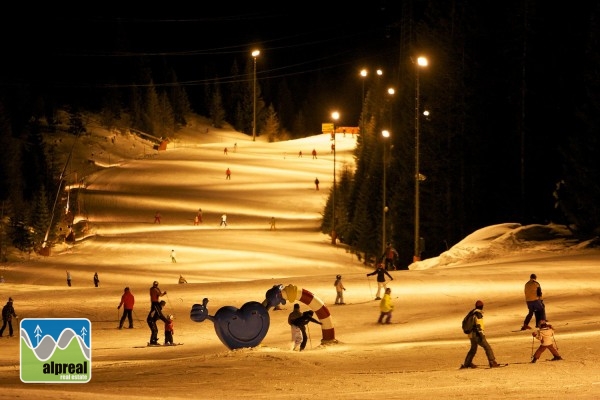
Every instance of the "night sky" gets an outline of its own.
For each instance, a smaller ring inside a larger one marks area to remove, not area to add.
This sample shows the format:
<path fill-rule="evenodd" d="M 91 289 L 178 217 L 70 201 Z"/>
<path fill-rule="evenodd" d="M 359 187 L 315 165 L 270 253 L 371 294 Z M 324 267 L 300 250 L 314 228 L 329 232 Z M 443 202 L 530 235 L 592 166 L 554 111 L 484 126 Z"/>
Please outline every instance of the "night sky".
<path fill-rule="evenodd" d="M 0 35 L 6 40 L 0 79 L 2 85 L 34 84 L 69 90 L 99 85 L 128 84 L 132 81 L 122 65 L 142 55 L 152 62 L 167 65 L 176 71 L 179 81 L 185 85 L 193 100 L 195 88 L 218 77 L 222 83 L 227 83 L 235 59 L 241 69 L 251 58 L 251 50 L 256 47 L 262 51 L 257 61 L 257 78 L 262 85 L 271 78 L 294 77 L 313 79 L 318 71 L 331 79 L 354 83 L 354 92 L 359 91 L 361 82 L 358 74 L 361 68 L 384 68 L 397 60 L 397 35 L 393 23 L 398 17 L 398 10 L 389 9 L 384 2 L 376 2 L 359 7 L 346 5 L 337 12 L 334 4 L 327 3 L 327 11 L 303 2 L 301 7 L 287 4 L 280 6 L 254 4 L 245 6 L 202 6 L 200 11 L 159 9 L 139 9 L 134 13 L 106 11 L 102 9 L 82 11 L 70 9 L 52 9 L 27 13 L 3 14 Z M 360 98 L 358 94 L 348 106 L 354 115 L 360 113 Z"/>

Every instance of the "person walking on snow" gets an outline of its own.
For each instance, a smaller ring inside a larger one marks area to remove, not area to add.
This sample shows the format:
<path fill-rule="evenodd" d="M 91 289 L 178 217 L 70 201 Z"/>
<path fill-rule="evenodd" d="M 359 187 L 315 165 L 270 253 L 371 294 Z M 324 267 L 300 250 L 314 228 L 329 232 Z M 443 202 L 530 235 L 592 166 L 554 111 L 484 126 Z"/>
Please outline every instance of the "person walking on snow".
<path fill-rule="evenodd" d="M 487 341 L 484 331 L 483 310 L 484 303 L 480 300 L 477 300 L 475 304 L 475 308 L 472 312 L 474 316 L 474 327 L 468 335 L 470 342 L 470 349 L 467 354 L 464 363 L 461 365 L 460 369 L 469 368 L 476 368 L 477 366 L 472 362 L 480 345 L 484 349 L 489 363 L 490 368 L 495 368 L 500 366 L 496 361 L 493 350 Z"/>
<path fill-rule="evenodd" d="M 341 275 L 337 275 L 335 280 L 334 285 L 336 289 L 336 295 L 335 304 L 342 305 L 346 304 L 345 303 L 343 297 L 343 293 L 346 289 L 344 286 L 342 282 L 342 277 Z"/>
<path fill-rule="evenodd" d="M 525 318 L 521 330 L 531 329 L 529 324 L 534 314 L 535 315 L 536 321 L 536 328 L 538 328 L 540 320 L 546 320 L 545 306 L 543 302 L 541 285 L 536 281 L 537 277 L 536 274 L 530 274 L 530 280 L 524 285 L 524 293 L 528 311 L 528 313 Z"/>
<path fill-rule="evenodd" d="M 322 325 L 321 322 L 313 318 L 314 313 L 311 309 L 307 311 L 303 312 L 301 316 L 295 319 L 292 323 L 300 329 L 302 333 L 302 341 L 300 345 L 299 351 L 303 351 L 306 346 L 308 338 L 306 331 L 306 326 L 309 322 L 313 322 Z"/>
<path fill-rule="evenodd" d="M 98 287 L 99 285 L 99 279 L 98 274 L 96 271 L 93 277 L 93 279 L 95 287 Z"/>
<path fill-rule="evenodd" d="M 302 316 L 302 312 L 300 310 L 300 304 L 296 303 L 293 308 L 293 311 L 289 314 L 288 319 L 288 323 L 291 328 L 291 334 L 293 346 L 292 345 L 292 350 L 297 351 L 302 343 L 303 337 L 302 332 L 299 327 L 293 324 L 293 320 L 294 321 Z"/>
<path fill-rule="evenodd" d="M 13 337 L 13 333 L 12 318 L 18 319 L 18 317 L 15 312 L 13 305 L 13 301 L 12 297 L 9 297 L 7 302 L 5 306 L 3 307 L 2 312 L 2 317 L 3 323 L 0 329 L 0 337 L 2 337 L 7 324 L 9 329 L 9 337 Z"/>
<path fill-rule="evenodd" d="M 393 281 L 393 277 L 385 270 L 381 264 L 378 264 L 376 270 L 370 273 L 366 274 L 367 276 L 371 276 L 376 274 L 377 276 L 376 280 L 377 280 L 378 287 L 375 300 L 381 300 L 380 294 L 382 290 L 387 290 L 387 285 L 385 276 L 387 275 Z"/>
<path fill-rule="evenodd" d="M 315 178 L 314 182 L 317 192 L 319 189 L 319 183 L 320 183 L 318 178 Z"/>
<path fill-rule="evenodd" d="M 124 292 L 121 298 L 120 304 L 118 305 L 117 309 L 120 309 L 122 305 L 124 308 L 123 314 L 120 320 L 119 329 L 122 329 L 125 320 L 127 317 L 129 324 L 129 329 L 133 329 L 133 318 L 132 313 L 135 301 L 135 297 L 131 292 L 129 287 L 125 287 Z"/>
<path fill-rule="evenodd" d="M 391 298 L 391 289 L 386 287 L 384 295 L 380 302 L 380 315 L 377 322 L 380 324 L 391 324 L 392 313 L 394 308 L 394 305 Z M 385 323 L 384 321 L 385 318 Z"/>
<path fill-rule="evenodd" d="M 547 324 L 545 320 L 541 320 L 539 328 L 536 332 L 532 332 L 533 337 L 541 342 L 540 345 L 532 357 L 531 363 L 535 363 L 540 357 L 543 352 L 547 349 L 552 353 L 554 357 L 550 361 L 555 361 L 562 360 L 562 358 L 559 354 L 554 337 L 554 332 L 553 327 L 549 324 Z"/>

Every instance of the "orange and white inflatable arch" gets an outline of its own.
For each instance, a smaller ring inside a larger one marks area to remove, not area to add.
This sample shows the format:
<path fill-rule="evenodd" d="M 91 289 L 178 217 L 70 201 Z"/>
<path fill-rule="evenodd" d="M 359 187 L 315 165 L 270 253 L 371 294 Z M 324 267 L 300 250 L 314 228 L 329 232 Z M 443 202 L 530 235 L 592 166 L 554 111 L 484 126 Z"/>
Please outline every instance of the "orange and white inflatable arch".
<path fill-rule="evenodd" d="M 334 343 L 338 341 L 335 338 L 335 331 L 330 313 L 324 302 L 309 291 L 290 284 L 282 289 L 282 297 L 291 302 L 299 301 L 307 305 L 317 316 L 322 325 L 321 324 L 322 332 L 322 344 Z"/>

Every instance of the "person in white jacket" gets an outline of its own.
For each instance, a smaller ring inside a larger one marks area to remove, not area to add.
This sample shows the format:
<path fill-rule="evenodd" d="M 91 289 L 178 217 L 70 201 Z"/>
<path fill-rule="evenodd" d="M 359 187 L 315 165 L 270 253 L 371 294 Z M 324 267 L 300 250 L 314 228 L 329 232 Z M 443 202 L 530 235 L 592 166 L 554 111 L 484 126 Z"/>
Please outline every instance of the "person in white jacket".
<path fill-rule="evenodd" d="M 554 337 L 554 332 L 553 327 L 549 324 L 547 324 L 545 320 L 541 320 L 539 329 L 535 332 L 532 333 L 532 336 L 541 342 L 540 345 L 533 356 L 531 363 L 535 363 L 540 357 L 543 352 L 547 349 L 552 353 L 554 357 L 550 361 L 555 361 L 562 360 L 562 358 L 559 354 L 556 345 Z"/>

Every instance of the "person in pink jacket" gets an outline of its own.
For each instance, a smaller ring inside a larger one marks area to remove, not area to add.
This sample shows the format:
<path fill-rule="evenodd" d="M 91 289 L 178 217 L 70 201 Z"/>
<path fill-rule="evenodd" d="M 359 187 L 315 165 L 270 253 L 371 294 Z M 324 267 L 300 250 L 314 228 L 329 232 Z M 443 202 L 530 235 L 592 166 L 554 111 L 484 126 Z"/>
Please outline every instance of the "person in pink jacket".
<path fill-rule="evenodd" d="M 123 314 L 120 320 L 119 329 L 122 329 L 125 319 L 128 318 L 129 325 L 129 329 L 133 329 L 133 322 L 132 313 L 135 301 L 134 295 L 131 292 L 129 287 L 125 287 L 124 292 L 121 298 L 121 301 L 117 308 L 120 309 L 122 305 L 124 308 Z"/>
<path fill-rule="evenodd" d="M 543 352 L 547 349 L 552 353 L 554 357 L 550 361 L 555 361 L 562 360 L 555 345 L 554 331 L 551 325 L 547 324 L 545 320 L 541 320 L 539 329 L 537 331 L 532 333 L 532 336 L 541 342 L 540 345 L 533 356 L 531 363 L 535 363 L 540 357 Z"/>

